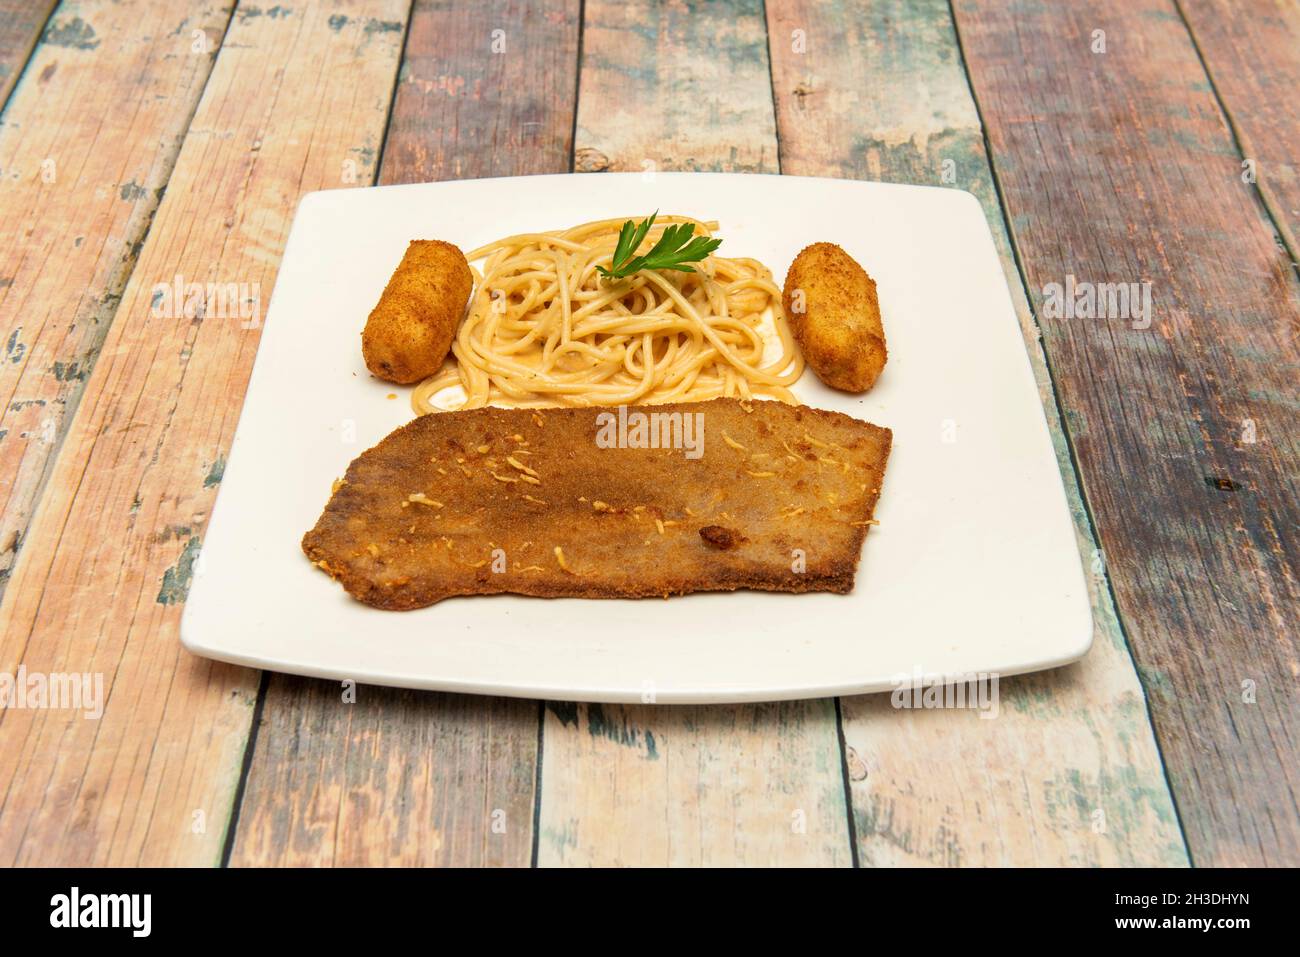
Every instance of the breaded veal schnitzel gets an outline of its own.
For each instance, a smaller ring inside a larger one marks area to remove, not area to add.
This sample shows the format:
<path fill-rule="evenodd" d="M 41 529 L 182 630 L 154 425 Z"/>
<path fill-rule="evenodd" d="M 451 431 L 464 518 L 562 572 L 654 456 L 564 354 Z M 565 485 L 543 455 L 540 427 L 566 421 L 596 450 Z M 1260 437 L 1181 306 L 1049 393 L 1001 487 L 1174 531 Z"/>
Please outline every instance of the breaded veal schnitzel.
<path fill-rule="evenodd" d="M 456 595 L 507 593 L 550 597 L 631 598 L 741 589 L 795 592 L 852 590 L 862 544 L 873 515 L 891 445 L 891 431 L 842 414 L 768 401 L 720 400 L 632 407 L 623 411 L 602 408 L 510 409 L 486 408 L 421 416 L 354 459 L 302 547 L 308 558 L 360 601 L 382 609 L 411 610 Z M 649 417 L 660 445 L 703 440 L 694 447 L 641 447 L 649 432 L 634 429 L 637 413 Z"/>

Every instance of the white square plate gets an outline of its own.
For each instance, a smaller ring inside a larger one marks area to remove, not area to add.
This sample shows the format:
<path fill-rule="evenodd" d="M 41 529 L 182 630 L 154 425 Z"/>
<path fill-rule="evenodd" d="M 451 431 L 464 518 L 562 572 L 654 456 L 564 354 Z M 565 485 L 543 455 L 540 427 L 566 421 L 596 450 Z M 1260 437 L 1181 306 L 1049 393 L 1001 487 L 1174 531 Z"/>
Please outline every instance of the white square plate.
<path fill-rule="evenodd" d="M 1026 672 L 1074 661 L 1088 650 L 1093 632 L 1084 575 L 1050 437 L 1006 283 L 983 212 L 972 195 L 957 190 L 778 176 L 661 173 L 541 176 L 318 192 L 302 198 L 285 252 L 245 404 L 182 622 L 181 641 L 196 654 L 260 668 L 375 684 L 569 700 L 677 703 L 791 699 L 892 689 L 904 677 Z M 510 596 L 454 598 L 411 613 L 384 612 L 355 602 L 303 557 L 299 544 L 352 459 L 409 419 L 408 390 L 369 377 L 360 353 L 360 328 L 411 238 L 441 238 L 469 249 L 504 235 L 614 217 L 642 217 L 655 209 L 720 221 L 721 255 L 757 257 L 771 267 L 779 284 L 797 251 L 816 240 L 840 243 L 876 279 L 889 351 L 888 366 L 872 392 L 856 397 L 825 388 L 809 370 L 794 389 L 805 404 L 839 411 L 893 428 L 893 451 L 852 594 L 846 595 L 737 592 L 642 600 L 550 600 Z"/>

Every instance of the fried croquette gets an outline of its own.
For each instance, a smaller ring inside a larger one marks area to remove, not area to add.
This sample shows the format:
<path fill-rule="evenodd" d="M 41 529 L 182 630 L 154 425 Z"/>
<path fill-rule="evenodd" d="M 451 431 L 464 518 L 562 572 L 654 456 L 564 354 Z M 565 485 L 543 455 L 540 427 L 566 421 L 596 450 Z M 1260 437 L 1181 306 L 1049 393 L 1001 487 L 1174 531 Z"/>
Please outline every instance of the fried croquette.
<path fill-rule="evenodd" d="M 802 250 L 791 265 L 783 288 L 783 306 L 807 363 L 824 383 L 834 388 L 849 392 L 864 392 L 872 387 L 885 365 L 887 354 L 875 283 L 860 265 L 838 245 L 821 241 Z"/>
<path fill-rule="evenodd" d="M 306 556 L 357 600 L 381 609 L 412 610 L 457 595 L 509 593 L 549 597 L 632 598 L 745 588 L 786 592 L 851 591 L 862 547 L 875 508 L 891 443 L 891 431 L 842 414 L 768 401 L 716 400 L 629 409 L 626 439 L 602 448 L 595 439 L 614 413 L 604 408 L 504 409 L 490 407 L 425 415 L 398 429 L 352 462 L 314 527 L 301 541 Z M 690 451 L 662 438 L 686 430 L 685 416 L 695 416 Z M 632 441 L 657 433 L 661 441 Z"/>
<path fill-rule="evenodd" d="M 415 383 L 437 372 L 447 355 L 466 309 L 473 284 L 473 276 L 463 253 L 454 244 L 433 240 L 412 240 L 369 317 L 362 333 L 362 352 L 368 369 L 379 378 L 401 384 Z"/>

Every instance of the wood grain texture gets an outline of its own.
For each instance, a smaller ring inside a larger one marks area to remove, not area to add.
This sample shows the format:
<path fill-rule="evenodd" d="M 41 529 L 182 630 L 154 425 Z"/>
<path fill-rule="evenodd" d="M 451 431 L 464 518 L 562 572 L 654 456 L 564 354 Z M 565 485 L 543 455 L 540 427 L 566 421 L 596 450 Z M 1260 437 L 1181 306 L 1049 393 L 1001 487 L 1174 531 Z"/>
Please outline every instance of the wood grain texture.
<path fill-rule="evenodd" d="M 1293 0 L 1253 0 L 1248 4 L 1223 0 L 1179 0 L 1179 5 L 1245 158 L 1253 161 L 1257 188 L 1289 249 L 1293 262 L 1300 258 L 1300 144 L 1300 122 L 1295 103 L 1296 91 L 1300 89 L 1300 4 Z"/>
<path fill-rule="evenodd" d="M 671 0 L 652 4 L 589 2 L 584 6 L 583 59 L 577 123 L 575 166 L 576 172 L 676 170 L 755 172 L 778 171 L 762 3 L 756 0 L 703 3 Z"/>
<path fill-rule="evenodd" d="M 532 846 L 538 707 L 535 701 L 410 692 L 374 687 L 344 688 L 335 683 L 272 675 L 230 859 L 231 866 L 495 866 L 528 864 Z"/>
<path fill-rule="evenodd" d="M 539 865 L 849 865 L 852 861 L 834 700 L 822 700 L 752 706 L 678 707 L 547 703 L 544 729 L 538 860 Z M 666 4 L 647 8 L 586 0 L 575 165 L 580 170 L 690 169 L 775 172 L 777 156 L 763 16 L 760 3 Z"/>
<path fill-rule="evenodd" d="M 1117 622 L 1101 570 L 1089 578 L 1096 634 L 1092 652 L 1071 668 L 1003 680 L 996 720 L 982 719 L 972 712 L 896 710 L 887 694 L 843 699 L 844 732 L 860 860 L 863 865 L 1177 865 L 1187 863 L 1139 682 Z M 779 0 L 767 3 L 783 172 L 966 188 L 979 198 L 992 228 L 1051 429 L 1085 567 L 1093 566 L 1094 547 L 1032 315 L 1010 246 L 946 1 L 827 5 Z"/>
<path fill-rule="evenodd" d="M 231 13 L 229 3 L 159 2 L 144 19 L 136 6 L 89 1 L 64 3 L 50 25 L 0 123 L 0 167 L 9 173 L 0 183 L 0 222 L 21 224 L 0 251 L 0 334 L 6 347 L 0 369 L 0 595 L 4 587 L 70 417 L 76 408 L 162 194 Z"/>
<path fill-rule="evenodd" d="M 416 2 L 401 71 L 400 83 L 384 149 L 383 184 L 566 172 L 571 159 L 580 7 L 578 0 L 494 0 L 490 3 Z"/>
<path fill-rule="evenodd" d="M 379 147 L 397 68 L 407 6 L 399 0 L 355 0 L 349 3 L 240 8 L 235 14 L 96 366 L 89 380 L 0 609 L 0 670 L 101 672 L 107 701 L 101 720 L 87 720 L 73 710 L 5 710 L 0 716 L 0 861 L 6 864 L 213 864 L 219 861 L 248 735 L 258 683 L 258 673 L 193 658 L 178 645 L 177 626 L 189 579 L 202 571 L 197 554 L 258 342 L 260 325 L 210 308 L 192 317 L 157 314 L 154 285 L 179 275 L 201 282 L 241 283 L 264 304 L 268 300 L 296 199 L 305 191 L 339 185 L 345 159 L 357 158 L 364 180 L 374 175 L 365 159 Z"/>
<path fill-rule="evenodd" d="M 50 14 L 58 0 L 0 0 L 0 110 L 4 107 L 45 27 Z"/>
<path fill-rule="evenodd" d="M 1167 1 L 1016 5 L 956 0 L 957 24 L 1025 275 L 1042 319 L 1044 342 L 1127 636 L 1137 660 L 1193 862 L 1204 866 L 1300 863 L 1300 787 L 1296 568 L 1300 566 L 1295 462 L 1300 286 L 1255 190 L 1242 181 L 1240 156 L 1182 20 Z M 1088 282 L 1151 282 L 1151 325 L 1122 318 L 1047 319 L 1047 286 L 1071 275 Z M 1106 50 L 1094 52 L 1102 30 Z"/>
<path fill-rule="evenodd" d="M 547 703 L 544 735 L 538 864 L 544 866 L 850 866 L 852 860 L 833 698 L 741 706 L 637 706 Z"/>
<path fill-rule="evenodd" d="M 370 688 L 357 689 L 356 704 L 345 703 L 337 685 L 272 675 L 246 787 L 231 864 L 527 866 L 532 853 L 539 711 L 538 702 Z M 499 3 L 487 6 L 417 3 L 413 13 L 378 179 L 384 184 L 466 177 L 565 172 L 570 159 L 577 62 L 579 4 L 573 0 L 557 0 L 544 4 Z M 500 30 L 498 51 L 493 50 L 493 31 Z"/>

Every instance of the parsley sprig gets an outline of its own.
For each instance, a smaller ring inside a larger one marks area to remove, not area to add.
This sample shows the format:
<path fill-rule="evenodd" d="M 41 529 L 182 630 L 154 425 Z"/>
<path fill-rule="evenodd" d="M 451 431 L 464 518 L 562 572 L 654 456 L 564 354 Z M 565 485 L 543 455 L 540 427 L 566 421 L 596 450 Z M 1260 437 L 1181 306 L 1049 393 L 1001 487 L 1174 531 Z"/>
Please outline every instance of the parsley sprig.
<path fill-rule="evenodd" d="M 624 278 L 644 269 L 673 270 L 687 272 L 696 271 L 687 263 L 703 260 L 721 245 L 721 240 L 702 236 L 694 237 L 694 223 L 673 224 L 667 227 L 656 244 L 645 255 L 633 257 L 634 253 L 647 236 L 657 216 L 657 211 L 647 219 L 635 225 L 629 220 L 622 225 L 610 269 L 597 265 L 598 272 L 607 279 Z"/>

